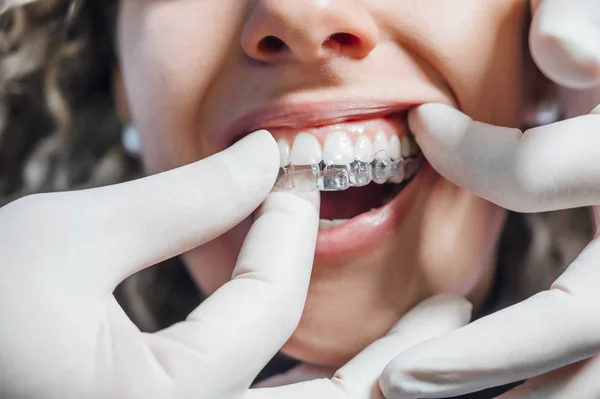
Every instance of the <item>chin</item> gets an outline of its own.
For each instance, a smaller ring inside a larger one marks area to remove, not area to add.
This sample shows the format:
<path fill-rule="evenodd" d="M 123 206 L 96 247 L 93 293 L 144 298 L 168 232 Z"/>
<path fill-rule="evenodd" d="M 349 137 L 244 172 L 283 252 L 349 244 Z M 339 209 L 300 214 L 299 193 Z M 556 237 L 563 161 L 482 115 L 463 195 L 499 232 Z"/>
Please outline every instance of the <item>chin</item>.
<path fill-rule="evenodd" d="M 494 275 L 494 249 L 504 221 L 504 212 L 495 206 L 456 187 L 441 177 L 426 164 L 416 177 L 385 206 L 406 206 L 391 232 L 379 234 L 377 244 L 369 248 L 365 242 L 363 250 L 344 256 L 317 253 L 306 305 L 299 326 L 282 350 L 286 355 L 311 364 L 332 367 L 340 367 L 373 342 L 382 337 L 415 305 L 431 296 L 443 293 L 457 294 L 466 297 L 479 309 L 487 297 Z M 465 212 L 470 212 L 475 218 L 465 217 Z"/>

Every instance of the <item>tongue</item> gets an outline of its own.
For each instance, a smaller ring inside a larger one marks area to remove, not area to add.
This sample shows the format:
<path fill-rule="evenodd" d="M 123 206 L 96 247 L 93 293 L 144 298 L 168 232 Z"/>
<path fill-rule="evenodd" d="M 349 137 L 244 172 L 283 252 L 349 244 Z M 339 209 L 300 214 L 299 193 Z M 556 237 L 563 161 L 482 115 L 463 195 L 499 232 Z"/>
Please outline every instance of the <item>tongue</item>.
<path fill-rule="evenodd" d="M 369 211 L 380 206 L 383 194 L 383 186 L 373 183 L 367 186 L 356 188 L 351 188 L 344 191 L 332 192 L 321 192 L 321 204 L 320 217 L 323 219 L 335 220 L 336 219 L 350 219 L 358 215 Z"/>

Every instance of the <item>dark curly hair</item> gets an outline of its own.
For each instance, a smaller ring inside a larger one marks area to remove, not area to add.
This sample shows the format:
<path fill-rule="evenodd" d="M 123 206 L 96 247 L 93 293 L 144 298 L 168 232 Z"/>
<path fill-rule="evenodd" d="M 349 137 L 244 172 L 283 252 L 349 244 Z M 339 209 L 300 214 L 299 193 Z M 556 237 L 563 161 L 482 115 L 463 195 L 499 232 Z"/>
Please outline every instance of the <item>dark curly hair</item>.
<path fill-rule="evenodd" d="M 117 113 L 112 87 L 113 72 L 117 64 L 114 49 L 114 34 L 118 0 L 87 1 L 79 0 L 0 0 L 0 206 L 30 193 L 76 189 L 117 183 L 142 176 L 140 162 L 126 153 L 121 144 L 122 124 Z M 593 227 L 588 209 L 574 209 L 559 212 L 525 215 L 510 213 L 499 247 L 497 287 L 501 287 L 492 296 L 499 307 L 525 298 L 548 287 L 591 239 Z M 156 331 L 184 318 L 203 298 L 178 259 L 173 259 L 134 275 L 118 287 L 115 295 L 136 324 L 144 331 Z"/>

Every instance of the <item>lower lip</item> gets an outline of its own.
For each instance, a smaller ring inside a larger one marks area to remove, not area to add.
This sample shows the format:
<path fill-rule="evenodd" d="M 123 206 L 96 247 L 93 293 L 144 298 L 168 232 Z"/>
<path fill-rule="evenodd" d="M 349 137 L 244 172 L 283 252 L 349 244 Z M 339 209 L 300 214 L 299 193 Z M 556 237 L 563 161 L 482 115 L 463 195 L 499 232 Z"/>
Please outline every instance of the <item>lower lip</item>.
<path fill-rule="evenodd" d="M 408 214 L 421 187 L 432 170 L 429 164 L 425 163 L 413 179 L 391 202 L 375 210 L 358 215 L 342 225 L 328 230 L 319 231 L 317 241 L 315 260 L 333 261 L 356 256 L 369 252 L 381 245 L 382 241 L 395 233 Z"/>

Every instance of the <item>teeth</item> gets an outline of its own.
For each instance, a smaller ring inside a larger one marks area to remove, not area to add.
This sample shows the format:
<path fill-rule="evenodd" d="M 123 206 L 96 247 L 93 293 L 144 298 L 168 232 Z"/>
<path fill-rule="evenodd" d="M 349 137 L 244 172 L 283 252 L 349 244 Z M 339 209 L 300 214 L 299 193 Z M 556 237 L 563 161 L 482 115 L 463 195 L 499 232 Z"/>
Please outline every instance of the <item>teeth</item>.
<path fill-rule="evenodd" d="M 387 160 L 379 159 L 375 159 L 371 165 L 372 169 L 373 177 L 373 181 L 379 184 L 383 184 L 389 179 L 391 171 L 391 163 Z"/>
<path fill-rule="evenodd" d="M 346 223 L 349 219 L 330 220 L 326 219 L 320 219 L 319 224 L 319 230 L 322 231 L 326 231 L 342 225 Z"/>
<path fill-rule="evenodd" d="M 332 228 L 331 223 L 331 221 L 326 219 L 320 219 L 319 224 L 319 231 L 324 231 L 329 230 Z"/>
<path fill-rule="evenodd" d="M 318 166 L 314 165 L 304 166 L 296 165 L 298 166 L 292 166 L 293 170 L 293 183 L 294 187 L 299 191 L 304 192 L 308 192 L 313 191 L 318 189 L 319 175 L 320 171 Z"/>
<path fill-rule="evenodd" d="M 390 140 L 389 145 L 389 157 L 394 161 L 395 161 L 401 158 L 401 145 L 400 140 L 397 135 L 393 135 Z"/>
<path fill-rule="evenodd" d="M 371 163 L 357 160 L 350 165 L 350 182 L 352 186 L 356 187 L 360 187 L 365 186 L 371 183 L 373 177 L 372 172 Z"/>
<path fill-rule="evenodd" d="M 410 162 L 408 161 L 401 161 L 403 162 L 394 163 L 391 165 L 388 180 L 388 182 L 393 183 L 400 183 L 405 179 L 406 175 L 405 167 L 407 162 Z"/>
<path fill-rule="evenodd" d="M 424 158 L 421 154 L 417 156 L 412 158 L 409 158 L 404 164 L 404 175 L 410 177 L 411 177 L 416 174 L 424 163 Z"/>
<path fill-rule="evenodd" d="M 395 135 L 391 135 L 389 142 L 384 132 L 378 133 L 372 143 L 367 135 L 359 135 L 354 145 L 346 132 L 337 131 L 328 136 L 323 149 L 316 137 L 303 131 L 297 135 L 291 149 L 288 141 L 282 138 L 278 141 L 281 166 L 276 184 L 278 188 L 289 189 L 293 188 L 302 191 L 342 191 L 351 187 L 362 187 L 374 182 L 378 184 L 391 183 L 401 183 L 414 176 L 423 164 L 423 158 L 413 136 L 405 136 L 401 139 Z"/>
<path fill-rule="evenodd" d="M 326 164 L 344 165 L 351 163 L 354 159 L 354 153 L 352 141 L 350 139 L 344 132 L 336 132 L 328 137 L 325 143 L 323 151 L 323 159 Z"/>
<path fill-rule="evenodd" d="M 338 227 L 344 224 L 350 220 L 348 219 L 340 219 L 336 220 L 332 220 L 332 224 L 334 227 Z"/>
<path fill-rule="evenodd" d="M 410 142 L 407 136 L 404 136 L 401 141 L 401 154 L 403 158 L 405 158 L 409 156 L 410 144 Z"/>
<path fill-rule="evenodd" d="M 355 158 L 360 161 L 369 163 L 373 160 L 374 150 L 371 141 L 368 136 L 363 135 L 358 138 L 355 144 L 354 148 Z"/>
<path fill-rule="evenodd" d="M 293 173 L 290 173 L 289 167 L 281 167 L 279 171 L 278 177 L 276 182 L 276 186 L 279 188 L 286 189 L 290 189 L 294 188 L 293 175 Z"/>
<path fill-rule="evenodd" d="M 281 140 L 278 140 L 278 144 L 280 155 L 280 165 L 281 167 L 285 167 L 289 165 L 290 163 L 290 146 L 287 140 L 283 139 L 279 139 Z"/>
<path fill-rule="evenodd" d="M 352 186 L 350 166 L 348 165 L 342 165 L 324 164 L 323 162 L 322 171 L 322 178 L 320 182 L 320 185 L 324 191 L 339 191 L 344 190 Z"/>
<path fill-rule="evenodd" d="M 318 164 L 322 161 L 323 157 L 321 146 L 317 139 L 312 134 L 301 132 L 296 137 L 290 155 L 290 163 L 293 165 L 298 165 L 305 166 Z"/>
<path fill-rule="evenodd" d="M 416 155 L 419 151 L 418 145 L 416 143 L 413 138 L 407 135 L 402 138 L 401 145 L 401 154 L 403 158 L 408 158 L 408 157 Z"/>
<path fill-rule="evenodd" d="M 377 159 L 384 160 L 388 159 L 389 155 L 389 144 L 386 136 L 384 132 L 379 132 L 376 136 L 373 143 L 373 149 L 375 153 L 375 158 Z"/>

